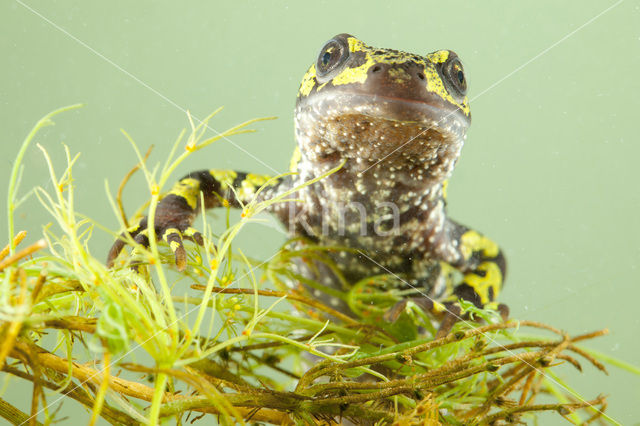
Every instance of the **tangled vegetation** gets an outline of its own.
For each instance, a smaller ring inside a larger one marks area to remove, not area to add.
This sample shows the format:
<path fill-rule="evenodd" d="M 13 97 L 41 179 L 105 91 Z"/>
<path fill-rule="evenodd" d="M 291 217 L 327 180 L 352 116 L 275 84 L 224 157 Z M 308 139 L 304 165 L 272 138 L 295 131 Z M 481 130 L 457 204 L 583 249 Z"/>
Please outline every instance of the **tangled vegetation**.
<path fill-rule="evenodd" d="M 25 232 L 14 233 L 13 214 L 20 204 L 16 194 L 22 156 L 40 128 L 52 124 L 51 117 L 76 106 L 55 111 L 41 120 L 23 143 L 10 180 L 7 213 L 11 242 L 0 254 L 0 367 L 4 375 L 32 382 L 31 409 L 25 413 L 0 397 L 0 416 L 15 424 L 45 424 L 55 422 L 60 401 L 73 399 L 90 411 L 90 425 L 102 419 L 111 424 L 186 424 L 213 417 L 221 424 L 340 424 L 345 418 L 355 424 L 430 425 L 434 424 L 487 425 L 524 422 L 542 411 L 554 411 L 576 425 L 595 421 L 616 424 L 604 414 L 607 400 L 600 395 L 588 400 L 577 394 L 554 373 L 554 367 L 566 363 L 580 370 L 584 360 L 606 373 L 605 365 L 581 343 L 604 334 L 606 330 L 575 336 L 536 321 L 502 321 L 497 313 L 464 305 L 473 320 L 458 323 L 447 337 L 437 339 L 429 318 L 411 303 L 395 324 L 380 320 L 386 309 L 402 298 L 402 292 L 384 285 L 387 277 L 373 277 L 356 284 L 347 294 L 297 276 L 291 262 L 296 258 L 313 259 L 332 266 L 324 248 L 286 243 L 274 256 L 265 260 L 250 259 L 232 245 L 235 236 L 271 203 L 282 202 L 289 194 L 265 202 L 245 204 L 240 219 L 233 224 L 227 214 L 227 229 L 215 234 L 204 214 L 197 224 L 205 236 L 205 247 L 191 246 L 187 271 L 176 272 L 170 250 L 152 237 L 149 249 L 137 247 L 112 270 L 106 268 L 100 252 L 96 258 L 90 251 L 92 232 L 101 226 L 74 210 L 73 166 L 78 157 L 66 150 L 68 164 L 60 173 L 42 147 L 54 185 L 51 193 L 37 187 L 35 193 L 56 224 L 44 227 L 43 239 L 26 246 Z M 179 136 L 165 165 L 149 169 L 145 158 L 131 140 L 140 162 L 124 180 L 116 197 L 109 198 L 124 227 L 129 224 L 119 201 L 125 182 L 137 168 L 145 175 L 151 197 L 149 209 L 152 213 L 173 171 L 188 155 L 230 135 L 249 132 L 253 119 L 210 139 L 203 138 L 210 117 Z M 361 317 L 351 318 L 320 302 L 295 281 L 346 300 Z"/>

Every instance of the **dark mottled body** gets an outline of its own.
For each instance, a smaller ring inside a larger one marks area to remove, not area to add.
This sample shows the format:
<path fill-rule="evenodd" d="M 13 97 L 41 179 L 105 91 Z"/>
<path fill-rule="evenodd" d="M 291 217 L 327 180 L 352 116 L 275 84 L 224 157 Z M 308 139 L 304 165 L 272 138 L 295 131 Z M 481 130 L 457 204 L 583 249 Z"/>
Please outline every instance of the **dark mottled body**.
<path fill-rule="evenodd" d="M 407 286 L 414 286 L 429 297 L 421 299 L 422 306 L 435 313 L 456 317 L 459 312 L 454 303 L 460 297 L 481 306 L 494 302 L 502 285 L 505 272 L 505 260 L 498 246 L 486 237 L 448 218 L 446 214 L 446 183 L 460 154 L 470 119 L 464 74 L 458 57 L 452 51 L 438 51 L 423 57 L 389 49 L 372 48 L 352 36 L 342 34 L 329 41 L 322 49 L 317 61 L 304 76 L 297 99 L 295 114 L 297 150 L 291 165 L 296 175 L 273 181 L 259 196 L 269 198 L 320 176 L 341 165 L 340 170 L 292 195 L 300 201 L 273 205 L 273 212 L 288 228 L 293 236 L 304 236 L 323 246 L 340 246 L 358 250 L 332 252 L 331 256 L 349 282 L 353 283 L 368 276 L 384 273 L 396 274 Z M 186 262 L 181 239 L 185 237 L 200 241 L 202 237 L 189 226 L 201 208 L 198 193 L 204 193 L 205 208 L 218 207 L 227 199 L 232 206 L 249 201 L 268 177 L 230 171 L 197 171 L 183 178 L 158 205 L 155 231 L 171 244 L 179 268 L 184 268 Z M 438 272 L 444 265 L 460 270 L 463 279 L 454 287 L 447 287 Z M 336 285 L 337 281 L 328 270 L 321 270 L 321 275 L 312 277 L 326 284 Z M 144 222 L 130 231 L 139 243 L 145 243 Z M 109 255 L 110 264 L 125 243 L 117 241 Z M 310 274 L 312 270 L 299 263 L 303 273 Z"/>

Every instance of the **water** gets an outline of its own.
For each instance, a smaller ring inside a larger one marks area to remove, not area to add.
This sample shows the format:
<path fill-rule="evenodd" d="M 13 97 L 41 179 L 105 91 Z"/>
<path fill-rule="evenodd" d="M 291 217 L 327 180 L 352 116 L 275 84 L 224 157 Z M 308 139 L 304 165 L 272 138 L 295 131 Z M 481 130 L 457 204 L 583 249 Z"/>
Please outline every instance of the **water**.
<path fill-rule="evenodd" d="M 61 117 L 38 138 L 62 170 L 63 152 L 60 140 L 82 155 L 75 169 L 78 209 L 109 227 L 118 226 L 104 193 L 105 178 L 113 191 L 136 159 L 120 128 L 126 129 L 143 149 L 155 143 L 151 161 L 163 160 L 180 129 L 186 126 L 185 109 L 200 119 L 223 104 L 226 108 L 211 124 L 218 131 L 252 117 L 278 115 L 279 120 L 257 124 L 258 134 L 233 137 L 232 143 L 220 142 L 191 158 L 176 173 L 176 178 L 191 170 L 216 167 L 270 173 L 286 171 L 293 144 L 292 111 L 300 79 L 324 42 L 337 33 L 350 32 L 372 45 L 425 53 L 442 48 L 455 50 L 464 63 L 469 85 L 473 122 L 463 154 L 449 188 L 449 211 L 453 218 L 485 232 L 505 249 L 510 266 L 502 301 L 510 306 L 513 317 L 549 322 L 574 334 L 607 327 L 612 334 L 587 345 L 640 365 L 636 302 L 639 298 L 640 224 L 636 215 L 640 206 L 637 130 L 640 54 L 640 11 L 635 0 L 618 4 L 612 1 L 484 3 L 409 2 L 401 4 L 374 2 L 257 3 L 245 7 L 229 1 L 190 3 L 189 7 L 172 3 L 115 1 L 107 4 L 80 5 L 70 1 L 30 3 L 41 17 L 13 0 L 0 4 L 2 66 L 0 70 L 0 109 L 5 180 L 20 142 L 40 116 L 60 106 L 83 101 L 87 107 Z M 587 399 L 602 393 L 610 395 L 608 414 L 625 425 L 639 419 L 640 379 L 612 368 L 608 377 L 585 365 L 585 374 L 570 380 Z M 49 184 L 42 155 L 35 145 L 28 151 L 22 189 Z M 17 228 L 30 230 L 33 241 L 43 222 L 50 220 L 34 200 L 19 211 Z M 125 201 L 130 213 L 148 196 L 140 176 L 128 186 Z M 276 230 L 255 228 L 274 241 L 270 247 L 246 247 L 251 255 L 267 257 L 283 238 Z M 105 255 L 112 237 L 97 231 L 92 249 L 97 256 Z M 557 416 L 546 416 L 543 424 L 566 424 Z"/>

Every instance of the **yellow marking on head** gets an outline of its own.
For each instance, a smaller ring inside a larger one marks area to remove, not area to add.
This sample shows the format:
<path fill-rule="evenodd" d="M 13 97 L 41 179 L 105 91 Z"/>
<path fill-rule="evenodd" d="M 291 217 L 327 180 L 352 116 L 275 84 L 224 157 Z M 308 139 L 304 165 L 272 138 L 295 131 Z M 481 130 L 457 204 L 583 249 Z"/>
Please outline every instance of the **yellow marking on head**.
<path fill-rule="evenodd" d="M 200 185 L 200 181 L 196 179 L 192 178 L 186 178 L 181 180 L 176 184 L 174 186 L 169 193 L 180 197 L 184 198 L 190 207 L 195 210 L 198 204 L 198 196 Z"/>
<path fill-rule="evenodd" d="M 309 69 L 303 78 L 301 84 L 299 91 L 299 94 L 303 96 L 308 96 L 312 89 L 316 83 L 315 76 L 316 76 L 315 63 Z"/>
<path fill-rule="evenodd" d="M 441 50 L 434 52 L 427 55 L 428 60 L 434 63 L 442 63 L 446 61 L 449 57 L 449 51 L 447 50 Z"/>
<path fill-rule="evenodd" d="M 470 258 L 474 253 L 479 252 L 485 257 L 491 258 L 497 256 L 499 252 L 499 248 L 497 244 L 485 236 L 473 230 L 469 230 L 462 235 L 460 239 L 461 241 L 461 251 L 465 260 Z"/>
<path fill-rule="evenodd" d="M 435 94 L 450 103 L 458 106 L 466 116 L 469 116 L 470 110 L 467 97 L 465 96 L 461 103 L 456 101 L 447 89 L 440 75 L 434 66 L 427 66 L 425 70 L 427 91 Z"/>
<path fill-rule="evenodd" d="M 349 47 L 349 51 L 352 53 L 365 50 L 369 47 L 365 43 L 358 39 L 354 37 L 349 37 L 348 42 Z"/>
<path fill-rule="evenodd" d="M 466 96 L 461 102 L 457 102 L 450 94 L 446 88 L 438 72 L 432 67 L 427 67 L 427 90 L 437 94 L 447 101 L 457 105 L 463 111 L 465 115 L 469 116 L 469 108 L 468 99 Z M 446 62 L 448 60 L 450 53 L 448 50 L 440 50 L 429 54 L 427 56 L 428 61 L 434 64 L 438 64 Z"/>
<path fill-rule="evenodd" d="M 442 194 L 444 199 L 446 200 L 448 195 L 448 187 L 449 181 L 448 179 L 444 181 L 442 185 Z"/>
<path fill-rule="evenodd" d="M 294 173 L 298 171 L 298 163 L 300 162 L 301 158 L 301 152 L 298 146 L 296 146 L 292 155 L 289 168 L 292 173 Z"/>
<path fill-rule="evenodd" d="M 376 63 L 372 55 L 368 51 L 368 46 L 356 38 L 351 37 L 348 39 L 349 49 L 351 53 L 361 51 L 365 52 L 366 62 L 357 67 L 347 67 L 339 74 L 331 80 L 334 86 L 355 83 L 364 83 L 368 76 L 368 69 Z"/>
<path fill-rule="evenodd" d="M 162 237 L 165 242 L 168 242 L 168 236 L 170 236 L 172 234 L 176 234 L 179 236 L 181 235 L 179 230 L 176 228 L 167 228 L 162 236 Z"/>
<path fill-rule="evenodd" d="M 232 186 L 233 182 L 237 176 L 236 172 L 232 170 L 210 170 L 209 173 L 214 179 L 220 183 L 221 189 L 226 189 L 231 186 Z"/>
<path fill-rule="evenodd" d="M 465 275 L 464 282 L 474 289 L 474 290 L 480 298 L 481 303 L 484 305 L 492 301 L 497 298 L 503 281 L 502 274 L 498 265 L 493 262 L 482 262 L 476 270 L 485 272 L 485 277 L 472 272 Z M 489 298 L 489 289 L 493 288 L 493 298 Z"/>
<path fill-rule="evenodd" d="M 325 83 L 318 85 L 315 64 L 310 67 L 302 80 L 299 92 L 299 96 L 308 96 L 314 87 L 319 91 L 330 82 L 335 86 L 358 83 L 363 84 L 368 79 L 368 70 L 377 64 L 402 64 L 409 60 L 416 61 L 424 66 L 427 91 L 436 95 L 448 102 L 459 107 L 466 116 L 471 115 L 467 96 L 460 103 L 451 95 L 434 65 L 443 63 L 449 59 L 450 54 L 448 50 L 437 51 L 419 59 L 415 56 L 407 53 L 373 48 L 353 36 L 348 39 L 349 51 L 353 53 L 360 52 L 364 54 L 364 63 L 356 67 L 347 66 L 337 75 Z M 389 72 L 392 78 L 399 84 L 411 77 L 402 69 L 391 69 Z M 373 53 L 380 50 L 384 53 Z"/>

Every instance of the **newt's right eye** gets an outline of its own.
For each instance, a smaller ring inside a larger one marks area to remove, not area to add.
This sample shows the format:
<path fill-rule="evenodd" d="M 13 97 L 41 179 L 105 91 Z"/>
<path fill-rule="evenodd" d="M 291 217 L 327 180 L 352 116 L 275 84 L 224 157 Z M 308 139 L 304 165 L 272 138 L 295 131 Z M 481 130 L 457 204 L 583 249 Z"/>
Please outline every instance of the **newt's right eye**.
<path fill-rule="evenodd" d="M 322 81 L 326 81 L 330 79 L 340 71 L 341 71 L 344 66 L 349 55 L 349 49 L 346 41 L 341 38 L 334 38 L 326 43 L 321 50 L 316 65 L 316 76 Z"/>

